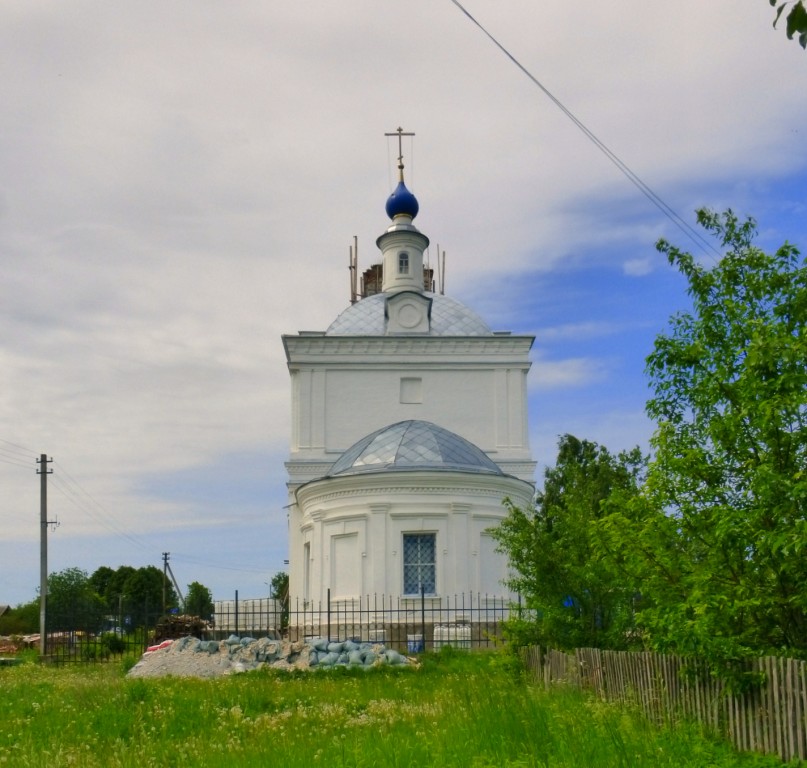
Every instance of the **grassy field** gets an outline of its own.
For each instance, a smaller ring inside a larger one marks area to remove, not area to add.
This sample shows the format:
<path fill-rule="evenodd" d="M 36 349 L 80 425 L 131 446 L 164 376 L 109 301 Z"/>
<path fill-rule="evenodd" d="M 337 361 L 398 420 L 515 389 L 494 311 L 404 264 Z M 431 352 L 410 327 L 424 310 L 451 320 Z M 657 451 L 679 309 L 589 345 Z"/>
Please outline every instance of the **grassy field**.
<path fill-rule="evenodd" d="M 256 672 L 212 680 L 180 679 L 126 679 L 121 664 L 83 665 L 66 669 L 27 664 L 0 669 L 0 766 L 56 768 L 63 766 L 122 768 L 201 766 L 236 768 L 243 766 L 369 766 L 463 766 L 467 768 L 533 766 L 653 768 L 777 766 L 782 764 L 769 758 L 736 755 L 728 746 L 706 739 L 696 727 L 659 730 L 637 715 L 562 690 L 548 694 L 526 683 L 512 659 L 496 654 L 466 656 L 450 653 L 426 657 L 420 669 L 283 673 Z"/>

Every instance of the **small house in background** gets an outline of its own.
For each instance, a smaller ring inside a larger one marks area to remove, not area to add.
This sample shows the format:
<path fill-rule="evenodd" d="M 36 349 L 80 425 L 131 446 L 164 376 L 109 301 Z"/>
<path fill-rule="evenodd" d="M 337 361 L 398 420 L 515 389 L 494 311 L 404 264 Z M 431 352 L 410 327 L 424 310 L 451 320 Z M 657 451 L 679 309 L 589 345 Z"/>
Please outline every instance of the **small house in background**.
<path fill-rule="evenodd" d="M 493 331 L 479 315 L 434 285 L 432 269 L 424 262 L 429 240 L 413 223 L 420 205 L 404 183 L 403 157 L 399 156 L 399 182 L 385 204 L 390 223 L 377 240 L 380 260 L 364 273 L 360 291 L 355 283 L 359 265 L 350 257 L 354 282 L 350 305 L 323 331 L 283 335 L 291 383 L 292 435 L 288 462 L 290 594 L 293 624 L 295 607 L 318 611 L 327 599 L 334 615 L 374 596 L 417 611 L 426 600 L 430 610 L 446 605 L 459 594 L 471 600 L 506 600 L 507 563 L 488 531 L 505 516 L 504 497 L 523 507 L 532 503 L 535 466 L 528 442 L 527 381 L 533 336 Z"/>

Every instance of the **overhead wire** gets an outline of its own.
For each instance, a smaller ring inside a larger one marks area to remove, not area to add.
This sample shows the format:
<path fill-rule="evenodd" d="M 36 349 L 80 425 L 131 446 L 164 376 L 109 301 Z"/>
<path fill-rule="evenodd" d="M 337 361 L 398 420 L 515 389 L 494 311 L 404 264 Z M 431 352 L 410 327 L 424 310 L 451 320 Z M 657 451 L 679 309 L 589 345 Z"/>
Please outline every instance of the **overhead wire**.
<path fill-rule="evenodd" d="M 602 141 L 553 94 L 501 43 L 457 0 L 450 1 L 524 74 L 571 120 L 574 124 L 626 177 L 649 201 L 685 235 L 710 256 L 721 256 L 719 250 L 697 230 L 687 222 L 648 185 L 614 152 Z"/>
<path fill-rule="evenodd" d="M 0 443 L 7 445 L 24 452 L 28 455 L 36 456 L 36 452 L 24 446 L 0 438 Z"/>
<path fill-rule="evenodd" d="M 171 555 L 172 559 L 181 562 L 185 562 L 197 565 L 202 565 L 208 568 L 223 570 L 240 572 L 266 574 L 267 568 L 248 568 L 225 565 L 208 560 L 187 555 L 180 552 L 172 551 Z"/>
<path fill-rule="evenodd" d="M 0 447 L 0 462 L 6 463 L 12 465 L 21 467 L 27 469 L 33 469 L 35 466 L 32 459 L 25 463 L 22 458 L 12 454 L 8 454 L 3 451 L 2 447 Z"/>
<path fill-rule="evenodd" d="M 37 457 L 35 453 L 24 447 L 6 440 L 0 439 L 0 461 L 22 467 L 29 468 L 34 468 Z"/>
<path fill-rule="evenodd" d="M 78 480 L 69 473 L 61 463 L 54 460 L 54 468 L 59 470 L 51 475 L 51 481 L 57 489 L 79 509 L 108 530 L 124 539 L 130 543 L 145 551 L 150 551 L 154 549 L 141 540 L 134 534 L 128 531 L 121 525 L 115 522 L 112 516 L 81 484 Z"/>
<path fill-rule="evenodd" d="M 112 533 L 142 550 L 151 552 L 153 548 L 123 525 L 115 521 L 113 515 L 58 461 L 52 460 L 55 472 L 49 473 L 49 486 L 77 509 Z M 38 454 L 22 446 L 0 438 L 0 462 L 35 471 L 39 460 Z M 246 568 L 221 564 L 179 553 L 174 553 L 177 559 L 211 568 L 249 573 L 266 573 L 266 568 Z"/>

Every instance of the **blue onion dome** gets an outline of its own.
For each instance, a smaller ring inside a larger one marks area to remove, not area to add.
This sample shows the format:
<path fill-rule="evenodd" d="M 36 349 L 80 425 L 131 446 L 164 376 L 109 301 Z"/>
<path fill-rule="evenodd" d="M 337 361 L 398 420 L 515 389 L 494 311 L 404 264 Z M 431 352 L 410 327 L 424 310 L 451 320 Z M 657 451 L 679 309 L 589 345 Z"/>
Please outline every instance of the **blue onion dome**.
<path fill-rule="evenodd" d="M 419 205 L 416 198 L 407 188 L 401 179 L 396 188 L 388 198 L 386 204 L 386 212 L 390 219 L 394 219 L 396 216 L 405 215 L 414 220 L 419 210 Z"/>

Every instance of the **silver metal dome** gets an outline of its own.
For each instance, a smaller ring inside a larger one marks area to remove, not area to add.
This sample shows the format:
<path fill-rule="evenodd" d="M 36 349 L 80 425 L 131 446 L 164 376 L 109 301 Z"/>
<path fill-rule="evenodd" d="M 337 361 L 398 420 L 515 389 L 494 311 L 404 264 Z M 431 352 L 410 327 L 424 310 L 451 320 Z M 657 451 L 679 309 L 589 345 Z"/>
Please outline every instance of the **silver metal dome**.
<path fill-rule="evenodd" d="M 492 332 L 488 325 L 475 313 L 456 300 L 440 294 L 423 293 L 432 300 L 430 329 L 429 336 L 490 336 Z M 367 336 L 384 335 L 386 331 L 385 312 L 385 304 L 388 294 L 380 293 L 365 298 L 343 311 L 326 330 L 326 335 L 350 335 Z"/>
<path fill-rule="evenodd" d="M 427 421 L 408 420 L 385 427 L 361 439 L 345 452 L 333 465 L 326 476 L 330 477 L 382 471 L 433 470 L 470 472 L 503 475 L 502 470 L 478 447 L 456 434 Z"/>

